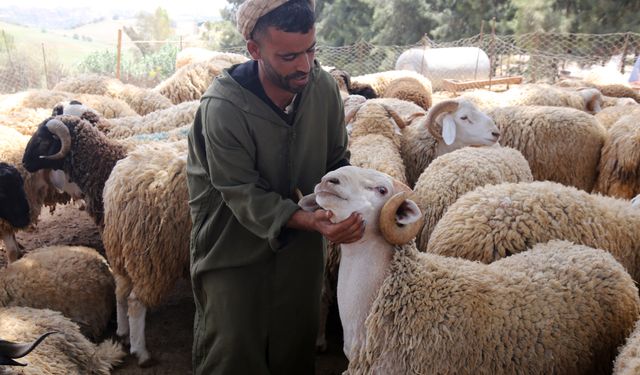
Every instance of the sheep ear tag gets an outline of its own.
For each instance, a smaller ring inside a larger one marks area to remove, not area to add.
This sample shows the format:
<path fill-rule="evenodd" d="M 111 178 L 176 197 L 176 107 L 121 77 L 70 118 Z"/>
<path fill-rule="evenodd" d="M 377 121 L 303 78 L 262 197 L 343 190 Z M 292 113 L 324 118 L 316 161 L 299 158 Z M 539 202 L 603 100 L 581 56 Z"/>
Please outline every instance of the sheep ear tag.
<path fill-rule="evenodd" d="M 455 141 L 456 131 L 456 125 L 452 115 L 447 113 L 443 118 L 443 122 L 442 135 L 445 144 L 450 145 Z"/>

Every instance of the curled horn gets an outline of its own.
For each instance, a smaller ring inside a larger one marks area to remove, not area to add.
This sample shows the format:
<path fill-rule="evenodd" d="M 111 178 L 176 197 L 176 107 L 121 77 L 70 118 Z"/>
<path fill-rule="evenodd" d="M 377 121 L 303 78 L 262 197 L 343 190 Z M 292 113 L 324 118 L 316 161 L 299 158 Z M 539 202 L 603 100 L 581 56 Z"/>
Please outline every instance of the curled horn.
<path fill-rule="evenodd" d="M 439 115 L 444 112 L 452 112 L 458 109 L 459 103 L 454 100 L 447 100 L 439 103 L 435 105 L 431 108 L 427 114 L 426 122 L 426 126 L 430 134 L 439 141 L 443 141 L 442 134 L 442 126 L 437 124 L 436 120 Z"/>
<path fill-rule="evenodd" d="M 57 160 L 62 159 L 66 156 L 69 151 L 71 147 L 71 139 L 70 135 L 69 130 L 63 122 L 57 119 L 51 119 L 45 125 L 50 132 L 55 135 L 59 138 L 61 143 L 61 147 L 59 151 L 55 154 L 51 155 L 44 155 L 40 156 L 40 158 L 52 160 Z"/>
<path fill-rule="evenodd" d="M 385 240 L 391 244 L 396 245 L 401 245 L 407 243 L 416 236 L 423 226 L 424 222 L 424 217 L 409 225 L 400 225 L 396 223 L 396 213 L 398 209 L 403 203 L 410 192 L 411 194 L 411 189 L 402 183 L 394 180 L 394 190 L 399 192 L 394 195 L 386 202 L 381 211 L 379 221 L 380 229 Z"/>
<path fill-rule="evenodd" d="M 345 116 L 345 125 L 349 124 L 351 121 L 355 116 L 359 110 L 364 104 L 364 103 L 365 102 L 361 103 L 356 106 L 348 111 Z"/>
<path fill-rule="evenodd" d="M 414 120 L 418 118 L 420 118 L 426 116 L 427 113 L 425 112 L 418 112 L 411 114 L 407 119 L 406 123 L 408 124 L 406 125 L 411 125 Z"/>
<path fill-rule="evenodd" d="M 382 105 L 382 106 L 395 122 L 400 129 L 404 129 L 406 127 L 406 123 L 405 122 L 396 111 L 389 107 L 383 104 Z"/>
<path fill-rule="evenodd" d="M 5 365 L 26 366 L 13 360 L 13 358 L 20 358 L 25 356 L 31 352 L 37 345 L 48 336 L 52 334 L 58 332 L 53 331 L 42 334 L 39 338 L 35 340 L 31 343 L 23 344 L 19 344 L 4 340 L 0 340 L 0 365 Z"/>

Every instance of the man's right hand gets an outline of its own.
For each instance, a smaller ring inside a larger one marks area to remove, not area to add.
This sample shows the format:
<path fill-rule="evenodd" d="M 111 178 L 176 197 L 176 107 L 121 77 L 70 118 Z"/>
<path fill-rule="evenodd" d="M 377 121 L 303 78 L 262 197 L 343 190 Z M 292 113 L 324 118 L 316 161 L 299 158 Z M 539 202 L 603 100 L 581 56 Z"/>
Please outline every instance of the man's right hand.
<path fill-rule="evenodd" d="M 308 212 L 301 210 L 296 211 L 291 217 L 286 225 L 292 228 L 318 231 L 330 241 L 337 244 L 346 243 L 351 243 L 360 240 L 363 236 L 366 224 L 360 213 L 355 212 L 343 221 L 336 223 L 330 222 L 334 214 L 330 211 L 319 209 L 313 212 Z"/>

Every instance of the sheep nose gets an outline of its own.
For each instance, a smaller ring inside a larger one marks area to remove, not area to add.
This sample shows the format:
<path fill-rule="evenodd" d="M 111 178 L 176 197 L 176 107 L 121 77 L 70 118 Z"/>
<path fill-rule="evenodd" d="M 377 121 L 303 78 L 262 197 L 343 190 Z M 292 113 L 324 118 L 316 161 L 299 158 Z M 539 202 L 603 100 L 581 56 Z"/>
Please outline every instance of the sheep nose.
<path fill-rule="evenodd" d="M 332 178 L 328 179 L 328 181 L 330 184 L 339 185 L 340 183 L 339 179 L 337 178 Z"/>
<path fill-rule="evenodd" d="M 500 132 L 493 132 L 491 133 L 496 139 L 500 137 Z"/>

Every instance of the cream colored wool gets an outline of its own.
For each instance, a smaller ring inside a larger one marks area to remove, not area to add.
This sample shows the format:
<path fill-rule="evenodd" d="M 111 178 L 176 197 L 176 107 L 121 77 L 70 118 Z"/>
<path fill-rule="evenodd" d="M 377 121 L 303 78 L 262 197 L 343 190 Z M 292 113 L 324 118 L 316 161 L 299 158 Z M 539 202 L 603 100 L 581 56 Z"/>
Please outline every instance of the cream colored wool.
<path fill-rule="evenodd" d="M 34 133 L 40 123 L 45 119 L 51 116 L 51 109 L 37 108 L 18 108 L 11 111 L 3 113 L 0 113 L 0 126 L 10 127 L 16 130 L 23 135 L 30 136 Z"/>
<path fill-rule="evenodd" d="M 81 74 L 65 78 L 55 86 L 53 90 L 64 91 L 77 94 L 91 94 L 107 96 L 113 98 L 122 100 L 128 104 L 137 114 L 144 115 L 154 111 L 170 107 L 173 104 L 165 97 L 149 89 L 142 88 L 129 84 L 125 84 L 115 78 L 94 74 Z"/>
<path fill-rule="evenodd" d="M 33 173 L 28 172 L 22 165 L 22 160 L 23 154 L 30 137 L 20 134 L 17 130 L 0 125 L 0 161 L 8 163 L 16 167 L 22 178 L 24 183 L 24 188 L 30 209 L 30 227 L 32 228 L 36 225 L 43 205 L 49 207 L 52 211 L 57 204 L 64 204 L 69 202 L 70 198 L 68 194 L 58 192 L 48 179 L 49 172 L 44 170 Z M 16 231 L 21 230 L 14 227 L 6 220 L 0 218 L 0 238 L 5 235 L 15 235 Z M 8 248 L 9 254 L 9 261 L 13 261 L 19 255 Z"/>
<path fill-rule="evenodd" d="M 100 338 L 106 329 L 115 307 L 115 283 L 108 264 L 104 258 L 94 249 L 81 246 L 50 246 L 31 251 L 22 258 L 0 271 L 0 306 L 22 306 L 36 308 L 46 308 L 57 311 L 78 324 L 83 334 L 94 340 Z"/>
<path fill-rule="evenodd" d="M 471 191 L 478 187 L 508 182 L 531 182 L 533 179 L 529 164 L 519 151 L 506 147 L 466 147 L 440 156 L 430 164 L 421 175 L 415 185 L 413 198 L 423 213 L 426 223 L 416 239 L 418 250 L 426 251 L 429 237 L 435 226 L 450 205 L 466 192 Z"/>
<path fill-rule="evenodd" d="M 620 352 L 615 361 L 613 375 L 635 375 L 640 374 L 640 319 L 636 324 L 633 333 L 628 337 L 624 346 L 620 348 Z"/>
<path fill-rule="evenodd" d="M 349 364 L 347 374 L 610 374 L 617 348 L 631 331 L 640 311 L 638 291 L 629 275 L 611 255 L 603 251 L 562 241 L 536 245 L 532 250 L 486 265 L 459 259 L 417 252 L 414 246 L 397 247 L 386 278 L 379 291 L 365 323 L 366 343 Z"/>
<path fill-rule="evenodd" d="M 113 367 L 120 363 L 125 355 L 121 344 L 108 340 L 96 345 L 82 335 L 77 325 L 64 317 L 61 313 L 46 309 L 42 310 L 25 307 L 0 308 L 0 334 L 3 340 L 22 343 L 34 340 L 42 334 L 53 331 L 58 332 L 48 336 L 30 353 L 19 361 L 28 365 L 24 367 L 3 366 L 0 372 L 5 375 L 109 375 Z"/>
<path fill-rule="evenodd" d="M 598 168 L 599 172 L 593 191 L 603 194 L 624 199 L 631 199 L 640 193 L 640 111 L 636 111 L 631 114 L 622 117 L 610 128 L 602 150 Z"/>
<path fill-rule="evenodd" d="M 104 193 L 104 204 L 105 218 L 102 236 L 107 258 L 116 278 L 116 298 L 126 300 L 131 290 L 146 307 L 158 306 L 166 297 L 174 286 L 176 281 L 188 269 L 189 259 L 189 237 L 191 222 L 189 213 L 186 174 L 187 141 L 181 141 L 172 143 L 155 143 L 138 147 L 117 163 L 105 184 Z"/>
<path fill-rule="evenodd" d="M 202 48 L 194 47 L 185 48 L 177 53 L 176 58 L 176 70 L 193 63 L 203 62 L 208 60 L 215 59 L 222 61 L 228 61 L 232 65 L 242 63 L 249 59 L 245 56 L 240 54 L 207 50 Z"/>
<path fill-rule="evenodd" d="M 424 109 L 427 110 L 432 106 L 432 90 L 430 82 L 425 76 L 423 80 L 420 80 L 415 77 L 403 77 L 392 80 L 381 94 L 381 97 L 392 98 L 396 98 L 412 102 Z"/>
<path fill-rule="evenodd" d="M 412 122 L 415 118 L 424 115 L 428 112 L 413 102 L 395 98 L 376 98 L 367 100 L 367 103 L 372 103 L 381 104 L 397 113 L 404 122 L 408 124 Z"/>
<path fill-rule="evenodd" d="M 156 86 L 153 90 L 161 94 L 170 99 L 173 104 L 178 104 L 186 101 L 199 100 L 200 98 L 211 84 L 214 78 L 220 74 L 224 68 L 227 68 L 234 64 L 225 59 L 217 59 L 215 58 L 210 60 L 186 65 L 179 69 L 172 75 Z"/>
<path fill-rule="evenodd" d="M 622 117 L 629 114 L 636 113 L 640 116 L 640 105 L 625 105 L 623 106 L 614 106 L 605 108 L 601 111 L 595 115 L 596 119 L 607 129 L 609 129 Z"/>
<path fill-rule="evenodd" d="M 115 139 L 122 139 L 136 135 L 162 132 L 171 130 L 192 124 L 199 106 L 199 101 L 191 101 L 173 105 L 169 108 L 153 112 L 143 116 L 132 116 L 109 120 L 107 126 L 100 129 L 110 138 Z"/>
<path fill-rule="evenodd" d="M 402 130 L 403 135 L 400 149 L 402 158 L 406 169 L 408 186 L 413 188 L 419 177 L 422 173 L 436 157 L 436 148 L 438 141 L 431 135 L 426 127 L 426 116 L 420 116 Z"/>
<path fill-rule="evenodd" d="M 378 97 L 382 95 L 389 84 L 396 79 L 406 77 L 410 77 L 419 81 L 425 88 L 428 87 L 431 92 L 431 83 L 428 78 L 414 71 L 404 70 L 391 70 L 352 77 L 351 82 L 352 90 L 357 90 L 358 87 L 366 86 L 370 86 Z"/>
<path fill-rule="evenodd" d="M 125 147 L 128 152 L 132 151 L 140 145 L 158 142 L 165 143 L 178 141 L 187 139 L 189 130 L 191 129 L 191 124 L 178 128 L 162 132 L 152 133 L 147 133 L 139 134 L 119 140 L 118 141 L 119 144 Z"/>
<path fill-rule="evenodd" d="M 400 147 L 402 135 L 401 130 L 404 125 L 404 121 L 400 118 L 393 118 L 397 114 L 392 109 L 384 104 L 370 101 L 366 101 L 355 111 L 355 115 L 348 125 L 350 139 L 356 138 L 364 135 L 377 134 L 386 137 L 392 141 L 396 149 Z"/>
<path fill-rule="evenodd" d="M 567 240 L 608 251 L 625 267 L 636 281 L 640 281 L 640 230 L 640 211 L 632 207 L 629 201 L 584 192 L 575 188 L 548 181 L 536 181 L 531 183 L 508 183 L 478 188 L 465 194 L 449 207 L 432 232 L 427 249 L 431 253 L 468 259 L 489 263 L 525 250 L 534 244 L 555 239 Z"/>
<path fill-rule="evenodd" d="M 542 84 L 528 84 L 524 85 L 517 85 L 506 91 L 500 93 L 484 90 L 476 90 L 463 93 L 462 97 L 472 102 L 482 110 L 491 110 L 495 108 L 514 106 L 549 106 L 568 107 L 588 112 L 587 104 L 578 91 L 572 90 L 567 90 L 554 86 Z"/>
<path fill-rule="evenodd" d="M 497 108 L 488 113 L 493 119 L 501 132 L 499 141 L 501 145 L 511 147 L 520 151 L 528 161 L 535 180 L 549 180 L 591 191 L 596 181 L 597 175 L 597 168 L 600 157 L 600 153 L 606 137 L 606 130 L 590 115 L 572 108 L 533 106 Z"/>
<path fill-rule="evenodd" d="M 369 134 L 350 139 L 349 149 L 351 153 L 350 164 L 356 166 L 364 168 L 374 169 L 387 174 L 406 185 L 407 184 L 404 164 L 398 148 L 391 139 L 379 134 Z"/>

